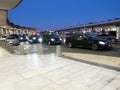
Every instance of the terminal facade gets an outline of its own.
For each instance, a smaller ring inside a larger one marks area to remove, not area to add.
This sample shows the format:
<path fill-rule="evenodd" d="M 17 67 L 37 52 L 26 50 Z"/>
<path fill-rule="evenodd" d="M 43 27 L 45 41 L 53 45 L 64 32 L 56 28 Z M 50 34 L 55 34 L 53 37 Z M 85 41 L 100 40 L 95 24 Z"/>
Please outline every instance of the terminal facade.
<path fill-rule="evenodd" d="M 35 32 L 36 30 L 34 28 L 26 27 L 15 25 L 11 25 L 8 18 L 8 11 L 17 7 L 22 1 L 23 0 L 0 0 L 0 35 L 4 35 L 15 34 L 31 34 Z"/>
<path fill-rule="evenodd" d="M 103 32 L 103 29 L 106 33 L 109 32 L 113 32 L 114 35 L 115 33 L 116 39 L 120 40 L 120 18 L 115 18 L 115 19 L 102 22 L 95 23 L 91 23 L 79 26 L 75 27 L 65 28 L 66 29 L 55 30 L 55 32 L 56 32 L 63 35 L 66 33 L 86 33 L 84 32 L 92 33 L 90 32 L 94 33 Z"/>
<path fill-rule="evenodd" d="M 7 34 L 5 35 L 14 34 L 32 34 L 36 32 L 36 29 L 28 27 L 23 27 L 16 25 L 12 25 L 9 23 L 8 14 L 8 10 L 10 10 L 15 8 L 23 1 L 21 0 L 0 0 L 0 35 L 2 35 Z M 119 41 L 120 37 L 120 18 L 115 18 L 114 20 L 110 20 L 103 22 L 95 23 L 91 23 L 83 25 L 81 25 L 76 27 L 72 27 L 58 30 L 53 30 L 56 32 L 63 35 L 64 34 L 67 32 L 73 32 L 77 33 L 82 32 L 91 32 L 95 33 L 98 32 L 102 32 L 104 30 L 106 32 L 112 31 L 116 33 L 116 39 L 118 39 Z"/>

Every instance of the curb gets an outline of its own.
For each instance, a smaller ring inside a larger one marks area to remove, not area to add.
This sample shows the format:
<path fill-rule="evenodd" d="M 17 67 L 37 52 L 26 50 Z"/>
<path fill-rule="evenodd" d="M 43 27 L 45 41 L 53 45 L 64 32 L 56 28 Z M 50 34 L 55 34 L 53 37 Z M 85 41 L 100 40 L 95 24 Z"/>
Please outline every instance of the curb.
<path fill-rule="evenodd" d="M 77 59 L 67 56 L 65 56 L 65 55 L 61 57 L 65 58 L 76 61 L 88 64 L 100 67 L 112 70 L 119 71 L 120 71 L 120 67 L 116 67 L 108 65 L 98 63 L 89 61 L 81 60 L 82 59 Z"/>

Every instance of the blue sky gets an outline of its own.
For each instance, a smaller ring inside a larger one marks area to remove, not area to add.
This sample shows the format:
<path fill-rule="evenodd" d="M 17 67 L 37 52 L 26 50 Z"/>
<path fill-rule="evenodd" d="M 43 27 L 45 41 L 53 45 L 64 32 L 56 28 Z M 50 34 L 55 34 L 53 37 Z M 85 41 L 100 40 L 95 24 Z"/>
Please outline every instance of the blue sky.
<path fill-rule="evenodd" d="M 109 19 L 120 18 L 120 0 L 23 0 L 23 2 L 16 8 L 12 10 L 10 10 L 8 15 L 10 21 L 18 25 L 32 27 L 39 28 L 39 30 L 58 29 L 64 28 L 66 27 L 73 26 L 81 24 L 86 24 L 90 22 L 96 22 L 105 21 Z"/>

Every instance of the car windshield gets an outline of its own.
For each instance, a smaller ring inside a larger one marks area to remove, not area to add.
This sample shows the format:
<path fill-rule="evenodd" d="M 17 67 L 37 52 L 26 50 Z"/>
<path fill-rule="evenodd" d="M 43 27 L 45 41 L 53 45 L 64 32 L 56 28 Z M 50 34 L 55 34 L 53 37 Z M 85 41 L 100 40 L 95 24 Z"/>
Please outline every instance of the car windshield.
<path fill-rule="evenodd" d="M 99 38 L 95 36 L 96 35 L 90 34 L 86 34 L 84 35 L 88 38 Z"/>
<path fill-rule="evenodd" d="M 40 38 L 42 36 L 38 35 L 32 35 L 28 38 L 34 38 L 32 37 Z"/>
<path fill-rule="evenodd" d="M 70 33 L 68 34 L 64 34 L 67 36 L 71 36 L 73 34 Z"/>
<path fill-rule="evenodd" d="M 13 37 L 18 38 L 20 37 L 16 34 L 11 34 L 10 36 Z"/>
<path fill-rule="evenodd" d="M 19 35 L 19 37 L 24 37 L 24 39 L 27 35 L 22 34 L 24 35 Z"/>
<path fill-rule="evenodd" d="M 16 39 L 16 37 L 12 36 L 10 36 L 6 39 Z"/>
<path fill-rule="evenodd" d="M 53 34 L 49 36 L 52 38 L 59 38 L 59 36 L 55 34 Z"/>
<path fill-rule="evenodd" d="M 8 36 L 2 36 L 2 38 L 6 38 Z"/>

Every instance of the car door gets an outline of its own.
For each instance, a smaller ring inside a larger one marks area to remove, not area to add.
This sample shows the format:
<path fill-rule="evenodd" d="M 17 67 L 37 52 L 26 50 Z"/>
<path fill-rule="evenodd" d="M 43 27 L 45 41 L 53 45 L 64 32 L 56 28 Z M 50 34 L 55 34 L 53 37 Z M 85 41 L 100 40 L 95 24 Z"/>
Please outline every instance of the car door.
<path fill-rule="evenodd" d="M 75 46 L 82 46 L 82 35 L 75 35 L 73 40 L 72 40 Z"/>
<path fill-rule="evenodd" d="M 80 46 L 85 47 L 89 47 L 90 45 L 90 40 L 86 37 L 84 36 L 86 35 L 80 35 L 77 39 L 77 44 Z"/>

